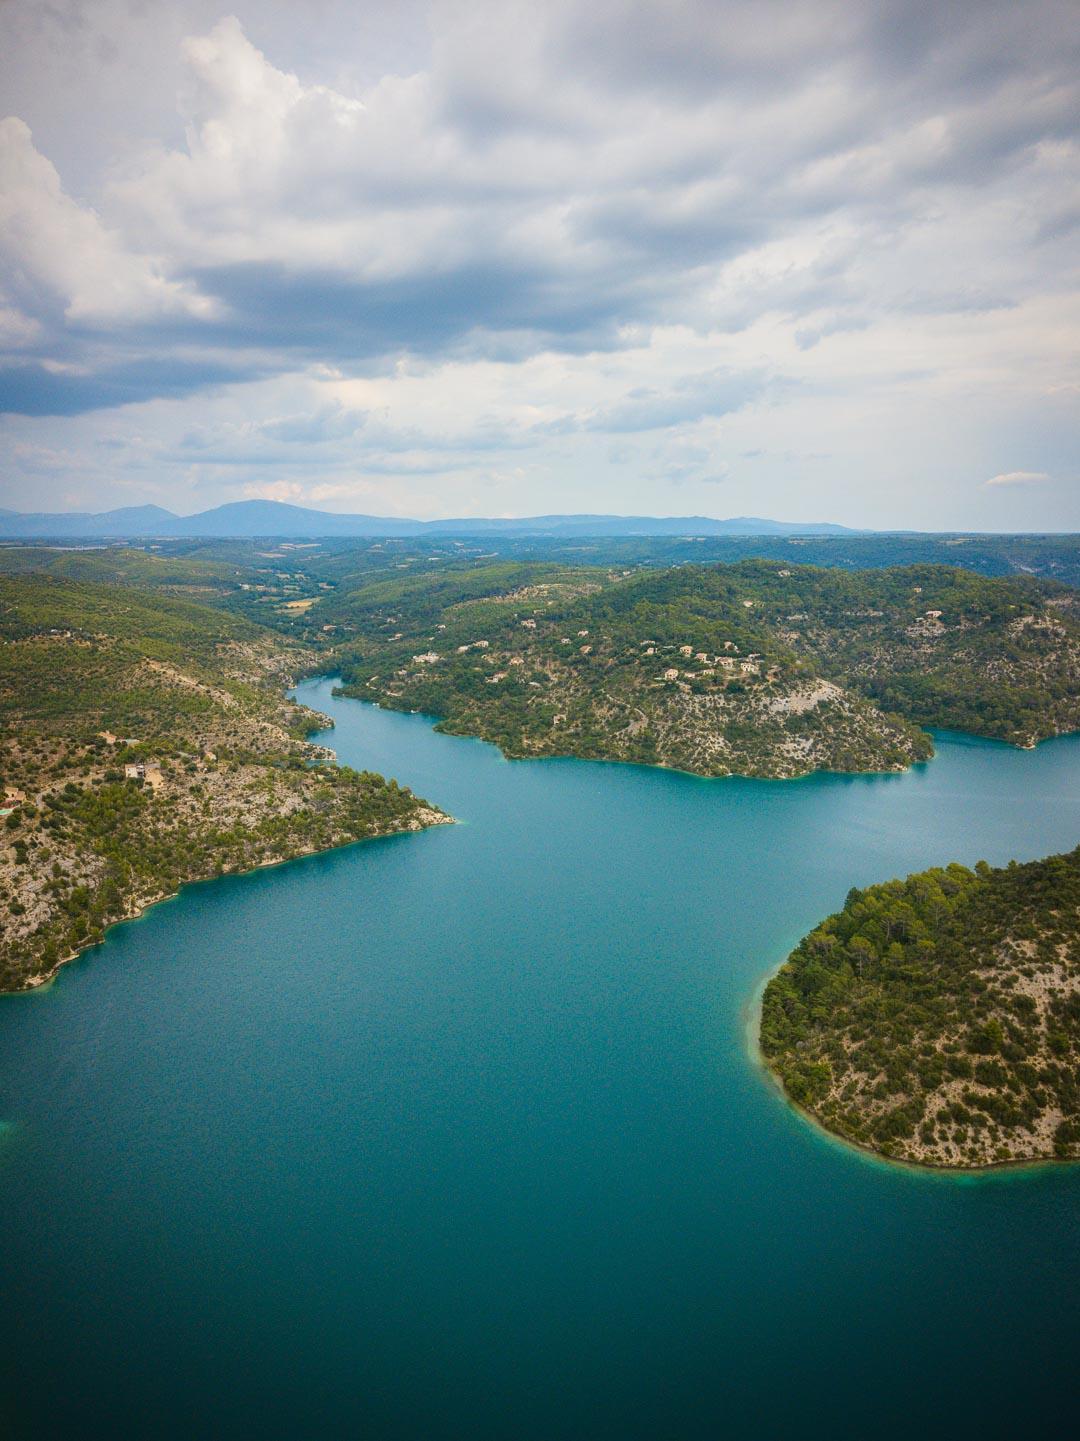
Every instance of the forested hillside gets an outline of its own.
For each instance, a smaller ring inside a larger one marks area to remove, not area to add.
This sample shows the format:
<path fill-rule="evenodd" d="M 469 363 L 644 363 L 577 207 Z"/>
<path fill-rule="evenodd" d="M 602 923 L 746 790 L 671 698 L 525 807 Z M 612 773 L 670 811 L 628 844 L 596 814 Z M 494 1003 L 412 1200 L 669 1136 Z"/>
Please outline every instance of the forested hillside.
<path fill-rule="evenodd" d="M 795 775 L 818 769 L 855 771 L 899 769 L 933 752 L 925 727 L 957 728 L 1023 745 L 1080 727 L 1080 636 L 1076 592 L 1052 582 L 992 579 L 938 565 L 856 573 L 747 560 L 736 565 L 616 573 L 589 568 L 496 564 L 374 581 L 330 597 L 320 611 L 350 693 L 442 717 L 443 729 L 492 739 L 510 756 L 570 754 L 675 766 L 704 774 Z"/>
<path fill-rule="evenodd" d="M 804 939 L 765 989 L 761 1021 L 761 1050 L 791 1098 L 837 1134 L 891 1156 L 939 1166 L 972 1166 L 1039 1158 L 1077 1158 L 1080 1148 L 1080 849 L 1066 855 L 1004 868 L 948 866 L 850 893 L 844 907 Z"/>

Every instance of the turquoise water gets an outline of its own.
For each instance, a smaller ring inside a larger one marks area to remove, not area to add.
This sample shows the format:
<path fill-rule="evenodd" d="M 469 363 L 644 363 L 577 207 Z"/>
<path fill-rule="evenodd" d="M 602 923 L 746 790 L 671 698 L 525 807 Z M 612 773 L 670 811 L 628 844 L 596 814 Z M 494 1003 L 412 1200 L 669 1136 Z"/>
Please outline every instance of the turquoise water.
<path fill-rule="evenodd" d="M 902 776 L 721 783 L 641 768 L 562 761 L 509 764 L 485 744 L 436 735 L 425 721 L 330 697 L 329 682 L 311 682 L 302 696 L 338 719 L 332 740 L 342 759 L 392 774 L 450 809 L 463 823 L 197 886 L 114 932 L 42 993 L 0 1003 L 0 1290 L 5 1306 L 0 1416 L 12 1436 L 176 1437 L 601 1438 L 1016 1436 L 1072 1421 L 1080 1314 L 1080 1168 L 953 1178 L 888 1167 L 824 1138 L 787 1109 L 757 1068 L 746 1043 L 748 1008 L 763 976 L 851 887 L 938 862 L 1037 856 L 1080 841 L 1080 739 L 1058 740 L 1030 753 L 944 736 L 934 762 Z"/>

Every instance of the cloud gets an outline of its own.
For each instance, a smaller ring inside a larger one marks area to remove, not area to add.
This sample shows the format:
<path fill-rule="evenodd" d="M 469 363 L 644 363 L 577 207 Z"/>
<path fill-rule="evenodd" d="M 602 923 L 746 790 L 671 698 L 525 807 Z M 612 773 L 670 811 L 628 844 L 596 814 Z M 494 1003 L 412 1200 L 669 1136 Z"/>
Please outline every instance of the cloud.
<path fill-rule="evenodd" d="M 39 416 L 70 416 L 132 404 L 154 397 L 185 395 L 237 380 L 242 372 L 227 357 L 190 359 L 165 353 L 129 359 L 117 357 L 98 367 L 61 366 L 50 362 L 16 363 L 0 366 L 0 412 Z"/>
<path fill-rule="evenodd" d="M 224 20 L 211 0 L 148 8 L 131 0 L 7 0 L 0 74 L 17 114 L 0 124 L 0 402 L 21 439 L 34 427 L 98 439 L 104 429 L 145 438 L 146 476 L 236 487 L 255 465 L 275 466 L 273 483 L 301 483 L 293 467 L 336 487 L 349 465 L 443 475 L 507 476 L 546 503 L 546 475 L 648 487 L 669 464 L 644 441 L 626 466 L 607 461 L 611 436 L 734 435 L 741 450 L 769 449 L 754 475 L 780 486 L 777 456 L 829 453 L 845 504 L 902 504 L 889 469 L 929 476 L 947 453 L 952 476 L 991 473 L 994 455 L 1026 435 L 1046 436 L 1045 463 L 1075 451 L 1076 422 L 1054 398 L 1071 382 L 1080 289 L 1075 233 L 1080 187 L 1080 38 L 1057 0 L 953 0 L 948 6 L 845 0 L 672 0 L 660 8 L 643 0 L 409 0 L 383 8 L 320 0 L 316 25 L 297 8 L 250 0 Z M 707 485 L 722 463 L 674 461 L 685 486 Z M 941 416 L 982 412 L 990 424 L 950 429 Z M 991 494 L 954 478 L 947 494 Z M 462 481 L 451 510 L 475 498 Z"/>
<path fill-rule="evenodd" d="M 314 412 L 294 414 L 261 422 L 259 428 L 260 434 L 270 440 L 290 444 L 309 445 L 352 438 L 365 423 L 365 415 L 349 411 L 339 404 L 334 403 L 318 407 Z"/>
<path fill-rule="evenodd" d="M 760 373 L 742 373 L 714 370 L 674 378 L 667 387 L 635 386 L 612 403 L 588 411 L 566 413 L 536 424 L 532 429 L 536 435 L 555 436 L 586 432 L 624 434 L 671 429 L 731 414 L 762 395 L 767 383 Z"/>
<path fill-rule="evenodd" d="M 95 213 L 65 195 L 56 168 L 35 148 L 29 127 L 15 116 L 0 121 L 0 250 L 7 288 L 30 315 L 60 311 L 66 321 L 86 327 L 163 315 L 210 315 L 212 306 L 187 283 L 169 279 L 155 260 L 128 250 L 119 234 L 106 228 Z"/>
<path fill-rule="evenodd" d="M 583 422 L 583 429 L 613 433 L 626 433 L 670 428 L 732 413 L 760 395 L 765 387 L 761 376 L 714 371 L 680 378 L 665 391 L 644 387 L 631 391 L 619 402 L 589 415 Z"/>
<path fill-rule="evenodd" d="M 834 314 L 824 316 L 813 323 L 798 327 L 794 330 L 794 342 L 799 350 L 811 350 L 824 339 L 832 335 L 847 333 L 868 328 L 869 322 L 866 317 Z"/>
<path fill-rule="evenodd" d="M 998 474 L 986 480 L 984 484 L 991 487 L 1004 486 L 1019 486 L 1042 483 L 1050 478 L 1048 473 L 1042 472 L 1020 471 L 1013 471 Z"/>
<path fill-rule="evenodd" d="M 249 499 L 263 499 L 284 502 L 303 502 L 306 493 L 303 485 L 295 481 L 250 481 L 243 484 L 243 495 Z"/>
<path fill-rule="evenodd" d="M 993 74 L 978 12 L 962 5 L 944 28 L 927 11 L 900 23 L 892 6 L 832 7 L 827 28 L 816 5 L 744 7 L 679 0 L 662 21 L 635 0 L 583 8 L 556 0 L 542 11 L 516 4 L 437 5 L 428 69 L 383 76 L 361 96 L 302 79 L 255 46 L 234 17 L 184 42 L 186 146 L 152 152 L 110 187 L 107 200 L 139 247 L 167 255 L 190 284 L 219 302 L 221 344 L 236 345 L 244 335 L 273 351 L 363 359 L 400 353 L 533 353 L 551 344 L 569 350 L 616 347 L 626 326 L 678 319 L 740 326 L 772 306 L 791 315 L 804 348 L 828 334 L 871 323 L 875 307 L 957 310 L 1013 302 L 1005 276 L 972 287 L 971 249 L 953 259 L 938 232 L 957 218 L 963 190 L 986 191 L 1037 142 L 1065 133 L 1080 88 L 1061 58 L 1042 44 L 1036 88 L 1018 83 L 1034 39 L 1003 5 L 994 9 L 1017 49 Z M 927 231 L 938 264 L 912 271 L 902 253 Z M 897 45 L 928 68 L 917 92 L 892 55 Z M 837 251 L 838 219 L 849 238 Z"/>

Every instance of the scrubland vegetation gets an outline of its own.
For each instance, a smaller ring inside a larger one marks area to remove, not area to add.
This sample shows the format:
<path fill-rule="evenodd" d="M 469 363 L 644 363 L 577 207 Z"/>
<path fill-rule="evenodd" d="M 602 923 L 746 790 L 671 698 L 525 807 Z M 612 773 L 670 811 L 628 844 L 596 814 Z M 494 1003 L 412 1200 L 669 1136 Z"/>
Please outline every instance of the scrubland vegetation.
<path fill-rule="evenodd" d="M 827 919 L 801 942 L 764 991 L 760 1029 L 761 1052 L 791 1098 L 831 1131 L 886 1156 L 937 1166 L 970 1167 L 1045 1158 L 1080 1158 L 1080 851 L 1073 853 L 994 870 L 982 862 L 972 871 L 955 864 L 850 893 L 843 910 Z"/>
<path fill-rule="evenodd" d="M 581 568 L 489 564 L 464 571 L 376 580 L 328 602 L 321 613 L 334 627 L 337 655 L 348 693 L 440 716 L 443 730 L 483 736 L 512 756 L 567 754 L 669 765 L 711 775 L 791 776 L 815 770 L 862 771 L 899 769 L 933 753 L 925 728 L 955 728 L 1024 745 L 1080 727 L 1080 637 L 1075 592 L 1052 582 L 990 579 L 940 565 L 855 573 L 746 560 L 736 565 L 617 573 Z"/>
<path fill-rule="evenodd" d="M 100 939 L 105 926 L 174 891 L 182 882 L 279 860 L 374 835 L 435 823 L 446 818 L 393 781 L 332 764 L 331 754 L 305 738 L 330 722 L 284 698 L 285 687 L 306 654 L 246 620 L 153 592 L 32 575 L 0 580 L 0 810 L 0 988 L 37 985 L 80 948 Z"/>

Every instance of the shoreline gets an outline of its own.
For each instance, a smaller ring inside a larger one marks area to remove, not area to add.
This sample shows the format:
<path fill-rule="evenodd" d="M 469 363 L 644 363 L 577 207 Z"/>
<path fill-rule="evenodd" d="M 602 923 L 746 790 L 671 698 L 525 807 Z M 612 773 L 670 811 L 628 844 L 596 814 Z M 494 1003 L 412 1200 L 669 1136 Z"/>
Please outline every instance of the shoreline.
<path fill-rule="evenodd" d="M 185 886 L 204 883 L 225 876 L 239 876 L 372 840 L 400 834 L 410 834 L 439 825 L 456 823 L 455 818 L 427 802 L 417 804 L 411 819 L 416 823 L 368 835 L 355 836 L 327 846 L 313 846 L 282 855 L 264 853 L 264 858 L 241 869 L 223 869 L 183 879 L 174 890 L 157 892 L 140 900 L 131 899 L 122 913 L 104 925 L 99 938 L 88 939 L 60 958 L 46 970 L 33 972 L 16 985 L 0 987 L 0 996 L 26 995 L 48 990 L 64 966 L 104 943 L 113 927 L 140 918 L 153 907 L 178 896 Z M 291 667 L 277 678 L 282 699 L 307 712 L 317 725 L 300 739 L 292 738 L 308 758 L 340 768 L 336 752 L 330 747 L 311 738 L 331 735 L 336 726 L 334 716 L 304 704 L 296 695 L 297 686 L 305 679 L 322 679 L 323 675 L 297 677 Z"/>
<path fill-rule="evenodd" d="M 759 1043 L 762 1002 L 766 987 L 785 962 L 787 958 L 762 976 L 745 1008 L 748 1057 L 767 1085 L 784 1103 L 788 1110 L 806 1124 L 818 1137 L 844 1149 L 861 1159 L 912 1173 L 927 1178 L 976 1178 L 1014 1174 L 1029 1174 L 1039 1170 L 1080 1167 L 1080 1160 L 1041 1156 L 987 1162 L 980 1165 L 950 1166 L 890 1156 L 872 1147 L 851 1139 L 825 1125 L 816 1115 L 792 1099 L 762 1052 Z"/>
<path fill-rule="evenodd" d="M 785 775 L 767 775 L 733 771 L 721 773 L 706 773 L 660 762 L 652 762 L 620 757 L 582 755 L 571 751 L 515 753 L 506 751 L 496 741 L 476 732 L 445 730 L 440 729 L 446 719 L 430 712 L 393 706 L 367 696 L 353 695 L 342 687 L 336 692 L 340 698 L 352 700 L 397 714 L 422 716 L 431 723 L 430 729 L 454 739 L 475 740 L 493 747 L 507 762 L 579 761 L 591 764 L 629 766 L 691 777 L 696 780 L 710 782 L 734 780 L 782 784 L 809 780 L 817 776 L 885 778 L 904 775 L 919 767 L 929 765 L 935 757 L 936 749 L 928 757 L 912 760 L 903 766 L 880 770 L 859 770 L 845 771 L 816 768 Z M 1011 742 L 972 736 L 977 741 L 989 740 L 1015 748 Z M 313 677 L 309 679 L 330 679 L 328 675 Z"/>
<path fill-rule="evenodd" d="M 48 990 L 65 966 L 103 945 L 115 927 L 142 918 L 153 908 L 179 896 L 187 887 L 206 884 L 225 878 L 237 878 L 254 874 L 261 870 L 289 864 L 374 841 L 401 835 L 411 835 L 441 826 L 458 824 L 456 818 L 431 809 L 428 813 L 439 816 L 422 824 L 351 839 L 329 846 L 298 851 L 292 855 L 268 858 L 241 870 L 226 870 L 185 880 L 173 891 L 157 894 L 142 901 L 136 906 L 106 924 L 100 939 L 90 940 L 56 962 L 50 970 L 34 974 L 21 985 L 0 990 L 0 997 L 39 994 Z"/>
<path fill-rule="evenodd" d="M 938 737 L 982 744 L 999 745 L 1012 751 L 1032 753 L 1045 743 L 1080 736 L 1080 730 L 1056 731 L 1027 742 L 941 727 L 921 727 L 935 744 L 929 756 L 912 760 L 901 766 L 883 769 L 837 770 L 818 767 L 785 775 L 769 775 L 732 771 L 721 774 L 687 770 L 679 766 L 612 756 L 589 756 L 567 751 L 513 753 L 505 750 L 497 742 L 478 732 L 440 729 L 448 717 L 408 707 L 399 707 L 366 695 L 351 694 L 335 670 L 310 675 L 304 679 L 337 682 L 332 694 L 399 714 L 422 715 L 437 733 L 459 739 L 477 740 L 492 746 L 508 761 L 578 760 L 596 764 L 625 765 L 689 776 L 704 781 L 738 780 L 783 783 L 808 780 L 818 776 L 884 778 L 904 775 L 930 764 L 936 758 Z"/>

